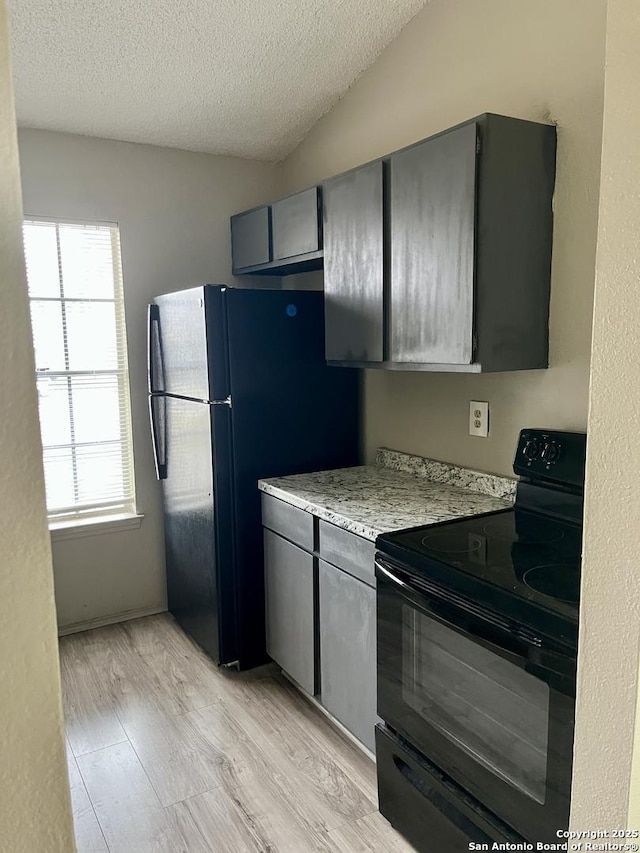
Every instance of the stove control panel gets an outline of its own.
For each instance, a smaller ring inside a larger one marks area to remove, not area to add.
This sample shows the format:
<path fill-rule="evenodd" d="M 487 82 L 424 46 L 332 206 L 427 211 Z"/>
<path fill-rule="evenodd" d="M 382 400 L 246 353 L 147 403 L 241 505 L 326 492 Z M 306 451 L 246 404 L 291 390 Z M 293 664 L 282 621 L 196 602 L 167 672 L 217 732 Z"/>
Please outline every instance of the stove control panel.
<path fill-rule="evenodd" d="M 532 480 L 551 480 L 571 486 L 582 486 L 584 482 L 586 447 L 586 434 L 580 433 L 535 429 L 526 429 L 521 431 L 514 463 L 514 473 Z"/>

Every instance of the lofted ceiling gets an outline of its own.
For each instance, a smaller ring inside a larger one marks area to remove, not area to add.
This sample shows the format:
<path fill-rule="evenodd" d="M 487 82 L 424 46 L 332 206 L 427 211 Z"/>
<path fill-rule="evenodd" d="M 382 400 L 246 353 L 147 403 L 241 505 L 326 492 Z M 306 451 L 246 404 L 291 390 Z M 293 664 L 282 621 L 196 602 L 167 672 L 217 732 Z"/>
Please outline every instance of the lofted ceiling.
<path fill-rule="evenodd" d="M 14 80 L 19 125 L 215 153 L 278 161 L 287 155 L 428 0 L 208 0 L 10 0 Z"/>

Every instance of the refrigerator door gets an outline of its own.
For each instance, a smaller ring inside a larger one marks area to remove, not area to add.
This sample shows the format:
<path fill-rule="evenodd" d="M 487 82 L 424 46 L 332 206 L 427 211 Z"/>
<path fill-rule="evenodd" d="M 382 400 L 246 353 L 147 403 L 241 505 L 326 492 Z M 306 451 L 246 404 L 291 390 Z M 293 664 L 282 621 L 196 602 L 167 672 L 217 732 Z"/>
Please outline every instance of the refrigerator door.
<path fill-rule="evenodd" d="M 226 349 L 223 345 L 224 327 L 223 295 L 227 288 L 221 285 L 194 288 L 165 295 L 156 298 L 157 315 L 150 321 L 150 382 L 162 378 L 162 390 L 166 394 L 207 401 L 225 398 L 229 393 L 225 355 Z M 154 359 L 158 359 L 160 353 L 161 365 L 154 368 Z M 209 327 L 209 341 L 206 335 Z"/>
<path fill-rule="evenodd" d="M 352 369 L 327 367 L 324 356 L 323 292 L 238 289 L 226 290 L 230 374 L 232 395 L 235 544 L 239 630 L 239 657 L 241 669 L 266 661 L 263 556 L 260 500 L 257 479 L 355 465 L 359 460 L 358 421 L 358 372 Z"/>
<path fill-rule="evenodd" d="M 163 481 L 168 602 L 170 610 L 182 626 L 210 655 L 217 663 L 235 660 L 235 601 L 233 581 L 227 574 L 220 586 L 217 573 L 218 564 L 229 560 L 228 550 L 231 546 L 230 530 L 222 528 L 220 522 L 228 522 L 228 513 L 222 507 L 231 505 L 228 476 L 214 468 L 214 430 L 221 445 L 228 439 L 230 414 L 228 409 L 215 409 L 206 403 L 169 396 L 165 398 L 166 424 L 166 477 Z M 220 623 L 220 612 L 224 612 L 225 624 Z"/>
<path fill-rule="evenodd" d="M 166 457 L 166 396 L 159 394 L 151 394 L 148 398 L 153 451 L 156 476 L 158 480 L 166 479 L 167 474 Z"/>

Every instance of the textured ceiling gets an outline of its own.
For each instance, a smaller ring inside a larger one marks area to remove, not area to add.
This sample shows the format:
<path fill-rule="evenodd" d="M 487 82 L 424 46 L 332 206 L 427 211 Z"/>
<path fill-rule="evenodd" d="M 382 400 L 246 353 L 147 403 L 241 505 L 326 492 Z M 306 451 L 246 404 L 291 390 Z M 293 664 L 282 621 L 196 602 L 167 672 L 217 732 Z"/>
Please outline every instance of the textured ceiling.
<path fill-rule="evenodd" d="M 13 65 L 18 119 L 21 125 L 145 143 L 276 161 L 286 156 L 428 0 L 252 0 L 11 0 Z"/>

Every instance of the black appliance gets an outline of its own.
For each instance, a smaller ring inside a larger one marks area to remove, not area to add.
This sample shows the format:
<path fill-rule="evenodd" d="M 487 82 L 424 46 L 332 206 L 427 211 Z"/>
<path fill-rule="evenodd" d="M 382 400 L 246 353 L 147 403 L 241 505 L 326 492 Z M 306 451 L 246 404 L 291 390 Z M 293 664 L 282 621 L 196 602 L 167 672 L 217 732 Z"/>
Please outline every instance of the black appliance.
<path fill-rule="evenodd" d="M 218 662 L 246 668 L 266 662 L 261 511 L 257 479 L 348 466 L 359 463 L 359 392 L 357 371 L 325 366 L 323 293 L 232 288 L 222 285 L 208 285 L 158 297 L 149 308 L 149 402 L 157 475 L 162 481 L 169 609 L 185 630 Z"/>
<path fill-rule="evenodd" d="M 520 475 L 514 508 L 455 521 L 385 534 L 376 541 L 378 713 L 385 723 L 376 727 L 380 811 L 420 851 L 455 853 L 469 850 L 469 842 L 553 842 L 569 820 L 574 720 L 584 472 L 586 435 L 528 429 L 520 434 L 513 470 Z"/>

